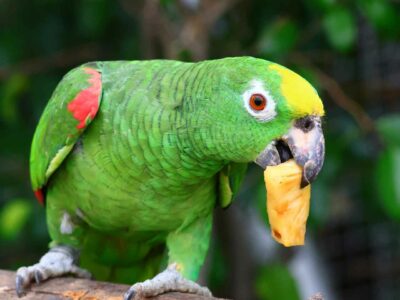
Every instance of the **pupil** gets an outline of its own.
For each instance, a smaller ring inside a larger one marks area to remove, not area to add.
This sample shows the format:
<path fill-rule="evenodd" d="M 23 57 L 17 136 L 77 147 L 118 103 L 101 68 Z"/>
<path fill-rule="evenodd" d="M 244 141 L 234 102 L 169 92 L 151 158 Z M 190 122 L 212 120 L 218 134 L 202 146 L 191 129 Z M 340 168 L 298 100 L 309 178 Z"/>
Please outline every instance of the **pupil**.
<path fill-rule="evenodd" d="M 261 106 L 263 104 L 263 100 L 259 97 L 256 97 L 254 101 L 255 105 L 257 106 Z"/>

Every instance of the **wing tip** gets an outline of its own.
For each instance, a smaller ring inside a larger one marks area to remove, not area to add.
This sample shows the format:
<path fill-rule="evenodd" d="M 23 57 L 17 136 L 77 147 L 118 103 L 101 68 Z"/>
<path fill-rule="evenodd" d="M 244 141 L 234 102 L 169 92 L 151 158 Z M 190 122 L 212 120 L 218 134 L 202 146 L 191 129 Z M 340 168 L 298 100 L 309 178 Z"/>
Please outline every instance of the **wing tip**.
<path fill-rule="evenodd" d="M 39 188 L 39 189 L 34 190 L 34 194 L 40 204 L 44 206 L 45 200 L 43 190 Z"/>

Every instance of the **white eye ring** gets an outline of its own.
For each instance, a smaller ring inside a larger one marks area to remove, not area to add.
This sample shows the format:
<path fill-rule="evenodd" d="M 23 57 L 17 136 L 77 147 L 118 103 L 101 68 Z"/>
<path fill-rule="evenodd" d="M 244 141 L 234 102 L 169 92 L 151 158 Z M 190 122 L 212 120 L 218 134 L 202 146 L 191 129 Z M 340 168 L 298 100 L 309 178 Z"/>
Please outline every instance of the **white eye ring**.
<path fill-rule="evenodd" d="M 242 96 L 244 105 L 249 114 L 257 119 L 262 122 L 266 122 L 272 120 L 277 114 L 275 108 L 276 104 L 271 94 L 263 87 L 263 83 L 258 80 L 253 80 L 250 84 L 250 88 L 244 92 Z M 252 96 L 257 94 L 263 96 L 266 100 L 266 104 L 264 109 L 260 110 L 256 110 L 251 107 L 250 103 Z"/>

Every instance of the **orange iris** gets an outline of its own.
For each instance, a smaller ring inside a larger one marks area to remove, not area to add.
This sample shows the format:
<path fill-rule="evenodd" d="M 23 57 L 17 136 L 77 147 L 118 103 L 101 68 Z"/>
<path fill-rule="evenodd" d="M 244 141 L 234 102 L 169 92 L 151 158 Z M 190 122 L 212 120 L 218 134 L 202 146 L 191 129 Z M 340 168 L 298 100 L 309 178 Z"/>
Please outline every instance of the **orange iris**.
<path fill-rule="evenodd" d="M 267 101 L 265 97 L 261 94 L 253 94 L 250 98 L 249 103 L 251 108 L 256 111 L 260 111 L 264 109 L 266 107 Z"/>

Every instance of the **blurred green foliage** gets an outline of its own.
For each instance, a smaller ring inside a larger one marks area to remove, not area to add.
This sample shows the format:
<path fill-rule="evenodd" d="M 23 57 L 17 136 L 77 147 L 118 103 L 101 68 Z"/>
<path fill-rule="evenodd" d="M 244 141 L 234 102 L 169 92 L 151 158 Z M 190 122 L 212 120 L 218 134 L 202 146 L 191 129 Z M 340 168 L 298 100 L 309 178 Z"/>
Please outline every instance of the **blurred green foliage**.
<path fill-rule="evenodd" d="M 329 9 L 323 19 L 323 26 L 328 40 L 333 47 L 339 51 L 345 52 L 349 50 L 354 46 L 356 35 L 356 24 L 355 17 L 347 7 L 337 5 Z"/>
<path fill-rule="evenodd" d="M 290 273 L 286 266 L 282 264 L 271 264 L 261 269 L 260 274 L 258 274 L 257 279 L 255 283 L 255 288 L 257 296 L 261 299 L 288 299 L 295 300 L 300 299 L 297 288 L 296 283 Z"/>
<path fill-rule="evenodd" d="M 376 178 L 377 188 L 383 208 L 388 215 L 398 221 L 400 221 L 400 114 L 395 115 L 388 115 L 380 118 L 377 122 L 377 127 L 380 133 L 385 146 L 385 148 L 380 155 L 376 164 Z"/>
<path fill-rule="evenodd" d="M 26 226 L 28 219 L 31 215 L 32 211 L 32 202 L 28 202 L 24 199 L 13 199 L 13 201 L 8 202 L 2 209 L 0 213 L 0 236 L 4 239 L 9 241 L 17 238 L 24 226 Z"/>
<path fill-rule="evenodd" d="M 379 33 L 385 37 L 394 38 L 399 37 L 400 29 L 398 25 L 399 17 L 398 11 L 396 11 L 390 1 L 383 0 L 359 0 L 358 2 L 362 12 L 368 19 L 374 27 Z"/>
<path fill-rule="evenodd" d="M 276 19 L 270 26 L 266 26 L 261 34 L 259 41 L 259 54 L 266 56 L 281 57 L 287 55 L 289 51 L 291 51 L 296 43 L 299 37 L 299 29 L 297 25 L 292 20 L 288 19 Z"/>
<path fill-rule="evenodd" d="M 29 147 L 35 126 L 46 103 L 59 80 L 71 68 L 85 61 L 156 58 L 173 58 L 184 59 L 215 58 L 234 55 L 252 55 L 281 63 L 295 69 L 309 80 L 318 90 L 325 102 L 327 114 L 324 126 L 327 150 L 325 166 L 313 188 L 313 197 L 309 226 L 315 239 L 322 238 L 319 233 L 326 225 L 357 220 L 370 224 L 391 219 L 400 221 L 400 115 L 392 112 L 399 109 L 399 86 L 387 86 L 382 83 L 386 77 L 370 78 L 363 73 L 368 61 L 360 60 L 372 49 L 363 49 L 362 32 L 372 32 L 380 48 L 391 42 L 399 49 L 400 27 L 399 2 L 386 0 L 314 0 L 298 1 L 292 0 L 270 1 L 257 0 L 232 2 L 211 25 L 198 21 L 217 13 L 211 1 L 185 1 L 163 0 L 151 6 L 149 1 L 76 0 L 72 1 L 40 0 L 2 0 L 0 4 L 0 262 L 2 268 L 15 268 L 20 265 L 34 263 L 46 249 L 49 241 L 45 226 L 45 211 L 34 202 L 29 183 Z M 299 299 L 299 290 L 285 263 L 260 266 L 254 281 L 255 293 L 259 299 Z M 252 170 L 242 189 L 240 204 L 257 209 L 265 223 L 265 191 L 261 170 Z M 231 269 L 218 242 L 215 246 L 210 278 L 212 287 L 223 286 Z M 372 130 L 363 125 L 365 119 L 358 117 L 343 103 L 342 92 L 373 120 Z M 339 93 L 322 77 L 321 72 L 339 84 Z M 195 41 L 187 42 L 188 32 L 195 35 Z M 193 26 L 192 31 L 182 31 Z M 197 22 L 189 23 L 196 18 Z"/>

